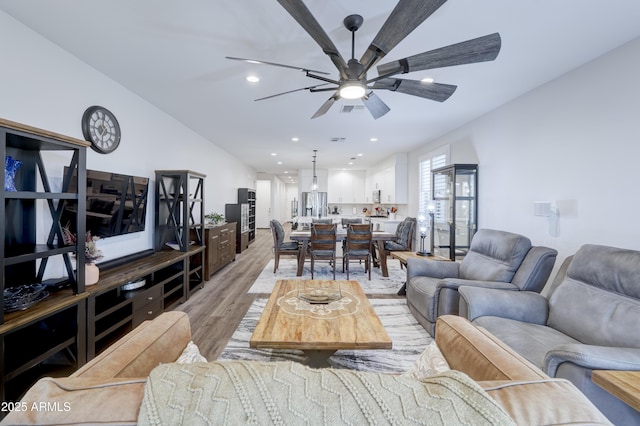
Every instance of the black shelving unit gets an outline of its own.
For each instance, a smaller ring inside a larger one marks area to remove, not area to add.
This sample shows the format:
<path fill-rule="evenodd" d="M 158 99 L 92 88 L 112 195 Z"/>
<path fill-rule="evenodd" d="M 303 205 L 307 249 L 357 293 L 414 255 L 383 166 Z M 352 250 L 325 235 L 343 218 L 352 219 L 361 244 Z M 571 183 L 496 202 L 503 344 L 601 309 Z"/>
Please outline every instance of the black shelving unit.
<path fill-rule="evenodd" d="M 181 251 L 187 251 L 190 244 L 204 245 L 204 180 L 207 175 L 188 170 L 155 170 L 156 184 L 155 215 L 155 251 L 166 250 L 168 242 Z"/>
<path fill-rule="evenodd" d="M 241 204 L 245 203 L 249 205 L 248 220 L 248 228 L 249 230 L 248 239 L 249 245 L 255 240 L 256 232 L 256 192 L 254 189 L 244 188 L 238 188 L 238 203 Z"/>
<path fill-rule="evenodd" d="M 2 289 L 23 290 L 29 285 L 40 285 L 47 276 L 48 267 L 57 261 L 64 265 L 70 287 L 54 293 L 24 310 L 6 312 L 3 299 L 0 303 L 0 346 L 2 357 L 0 364 L 1 387 L 0 400 L 14 400 L 40 376 L 60 367 L 59 360 L 63 360 L 64 368 L 77 368 L 86 362 L 86 339 L 85 278 L 84 274 L 86 189 L 86 154 L 87 142 L 22 124 L 0 119 L 0 148 L 3 158 L 9 156 L 22 163 L 15 176 L 15 190 L 5 190 L 4 177 L 1 193 L 0 215 L 4 222 L 0 234 L 4 243 L 0 247 Z M 78 215 L 74 225 L 79 237 L 74 245 L 64 246 L 60 218 L 65 200 L 77 200 Z M 49 176 L 52 171 L 57 171 L 62 178 L 58 188 Z M 39 224 L 50 222 L 49 229 L 37 229 Z M 76 266 L 72 262 L 75 253 Z"/>
<path fill-rule="evenodd" d="M 236 240 L 235 249 L 236 253 L 241 253 L 248 248 L 250 231 L 249 226 L 249 203 L 242 203 L 240 204 L 225 204 L 225 217 L 228 222 L 236 222 L 237 224 L 235 231 L 236 232 L 235 239 Z"/>
<path fill-rule="evenodd" d="M 435 205 L 432 234 L 433 247 L 436 254 L 446 257 L 453 261 L 458 260 L 465 256 L 468 251 L 472 239 L 477 229 L 478 207 L 478 164 L 453 164 L 432 170 L 432 198 Z"/>

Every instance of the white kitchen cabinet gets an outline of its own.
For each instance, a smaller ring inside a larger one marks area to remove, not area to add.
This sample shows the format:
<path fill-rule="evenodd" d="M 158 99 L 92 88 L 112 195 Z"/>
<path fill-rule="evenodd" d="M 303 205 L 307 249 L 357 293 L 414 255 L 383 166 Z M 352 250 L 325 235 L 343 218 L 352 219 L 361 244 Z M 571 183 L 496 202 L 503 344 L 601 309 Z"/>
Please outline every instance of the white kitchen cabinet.
<path fill-rule="evenodd" d="M 381 190 L 381 204 L 404 204 L 408 203 L 408 178 L 407 153 L 399 153 L 391 157 L 387 160 L 378 164 L 376 168 L 368 171 L 367 178 L 365 201 L 372 202 L 372 192 L 376 190 Z"/>
<path fill-rule="evenodd" d="M 330 170 L 328 176 L 328 202 L 331 204 L 342 204 L 365 203 L 365 171 L 348 171 Z"/>

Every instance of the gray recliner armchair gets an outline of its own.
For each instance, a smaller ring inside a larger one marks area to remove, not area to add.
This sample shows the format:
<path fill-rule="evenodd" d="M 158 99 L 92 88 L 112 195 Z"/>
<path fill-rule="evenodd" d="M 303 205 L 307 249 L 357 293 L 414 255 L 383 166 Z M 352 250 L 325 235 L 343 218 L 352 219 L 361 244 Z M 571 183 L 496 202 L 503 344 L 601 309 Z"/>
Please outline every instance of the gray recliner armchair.
<path fill-rule="evenodd" d="M 508 292 L 492 289 L 461 287 L 460 313 L 487 330 L 552 377 L 565 378 L 572 382 L 615 424 L 640 424 L 640 413 L 598 386 L 591 379 L 592 370 L 640 370 L 640 252 L 597 245 L 583 245 L 575 255 L 564 262 L 550 289 L 548 298 L 531 292 Z"/>
<path fill-rule="evenodd" d="M 435 336 L 435 324 L 438 316 L 449 314 L 457 315 L 459 302 L 458 287 L 464 285 L 518 291 L 540 292 L 545 285 L 552 271 L 557 254 L 556 250 L 544 247 L 532 247 L 530 240 L 522 235 L 496 230 L 480 229 L 474 235 L 468 252 L 461 262 L 450 262 L 416 258 L 408 259 L 407 264 L 406 300 L 409 308 L 415 317 L 431 335 Z"/>

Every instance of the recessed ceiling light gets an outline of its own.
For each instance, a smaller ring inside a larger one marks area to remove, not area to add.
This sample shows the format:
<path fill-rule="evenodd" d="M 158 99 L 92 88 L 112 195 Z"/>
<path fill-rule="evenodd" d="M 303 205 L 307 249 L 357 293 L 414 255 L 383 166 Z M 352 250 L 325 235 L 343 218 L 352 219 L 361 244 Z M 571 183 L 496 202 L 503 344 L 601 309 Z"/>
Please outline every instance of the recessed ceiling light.
<path fill-rule="evenodd" d="M 276 154 L 278 153 L 272 153 L 269 155 L 274 156 L 278 155 Z"/>
<path fill-rule="evenodd" d="M 288 170 L 287 172 L 285 169 L 284 174 L 288 174 Z"/>
<path fill-rule="evenodd" d="M 254 75 L 250 75 L 246 77 L 246 80 L 251 83 L 256 83 L 260 81 L 260 78 Z"/>
<path fill-rule="evenodd" d="M 282 161 L 278 161 L 277 164 L 279 165 L 283 164 Z"/>
<path fill-rule="evenodd" d="M 358 153 L 357 156 L 359 157 L 361 157 L 365 154 L 361 153 Z"/>
<path fill-rule="evenodd" d="M 290 139 L 294 142 L 298 142 L 299 140 L 299 138 L 297 137 L 293 137 Z"/>
<path fill-rule="evenodd" d="M 353 162 L 351 161 L 347 163 L 349 164 L 347 165 L 353 165 Z"/>
<path fill-rule="evenodd" d="M 422 79 L 421 78 L 421 82 L 426 83 L 432 83 L 434 82 L 434 78 L 430 77 L 426 77 Z"/>
<path fill-rule="evenodd" d="M 370 139 L 371 142 L 375 142 L 378 141 L 378 138 L 373 137 L 371 138 Z"/>

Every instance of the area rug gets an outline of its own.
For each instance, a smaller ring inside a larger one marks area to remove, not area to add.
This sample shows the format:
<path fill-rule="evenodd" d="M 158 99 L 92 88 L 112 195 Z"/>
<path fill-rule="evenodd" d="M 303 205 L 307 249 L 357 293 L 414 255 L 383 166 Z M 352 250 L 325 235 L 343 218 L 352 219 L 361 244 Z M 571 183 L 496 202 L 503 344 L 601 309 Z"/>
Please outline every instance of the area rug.
<path fill-rule="evenodd" d="M 389 350 L 364 350 L 360 351 L 348 350 L 337 351 L 329 360 L 330 365 L 335 368 L 345 368 L 364 371 L 399 373 L 409 370 L 418 357 L 433 340 L 419 323 L 415 319 L 408 309 L 404 299 L 369 299 L 371 303 L 393 342 L 393 348 Z M 253 303 L 218 359 L 237 360 L 281 361 L 288 360 L 303 362 L 306 356 L 299 350 L 289 350 L 255 349 L 249 348 L 249 339 L 267 302 L 267 298 L 258 298 Z"/>
<path fill-rule="evenodd" d="M 381 294 L 396 294 L 406 280 L 406 269 L 401 269 L 399 260 L 388 258 L 389 277 L 383 277 L 380 268 L 373 268 L 370 282 L 368 278 L 368 274 L 364 272 L 364 266 L 355 262 L 351 264 L 349 279 L 358 281 L 366 295 Z M 277 272 L 273 273 L 274 259 L 270 260 L 247 293 L 257 293 L 270 294 L 277 280 L 284 279 L 311 279 L 310 263 L 306 261 L 301 278 L 296 276 L 297 268 L 297 261 L 292 258 L 281 258 Z M 326 261 L 322 263 L 316 263 L 314 274 L 314 279 L 333 279 L 332 269 Z M 336 269 L 336 280 L 346 280 L 346 272 L 342 274 L 342 264 L 339 260 Z"/>

